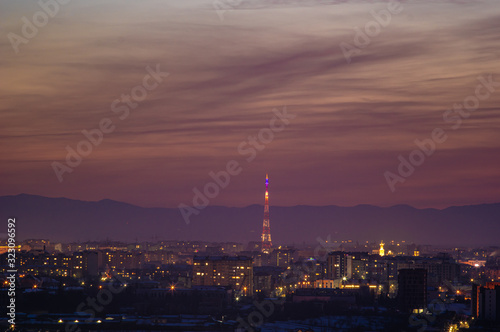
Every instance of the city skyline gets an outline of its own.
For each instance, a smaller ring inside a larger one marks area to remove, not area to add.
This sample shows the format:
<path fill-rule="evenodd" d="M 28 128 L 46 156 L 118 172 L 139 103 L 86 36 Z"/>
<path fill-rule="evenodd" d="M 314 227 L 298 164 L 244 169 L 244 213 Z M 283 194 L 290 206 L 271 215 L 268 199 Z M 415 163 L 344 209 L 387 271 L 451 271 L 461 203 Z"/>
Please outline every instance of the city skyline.
<path fill-rule="evenodd" d="M 4 212 L 6 218 L 17 217 L 20 221 L 17 233 L 20 239 L 43 237 L 61 241 L 88 241 L 109 239 L 130 241 L 135 239 L 146 241 L 156 238 L 209 241 L 262 241 L 264 207 L 261 203 L 241 208 L 214 206 L 207 206 L 191 216 L 188 224 L 177 208 L 145 208 L 111 200 L 89 202 L 60 198 L 50 198 L 28 195 L 0 196 L 0 210 Z M 403 240 L 410 242 L 449 246 L 470 245 L 499 245 L 497 235 L 500 229 L 497 217 L 500 213 L 500 203 L 452 207 L 445 209 L 419 209 L 401 205 L 387 208 L 365 205 L 350 207 L 326 206 L 322 207 L 308 206 L 281 207 L 274 205 L 270 207 L 270 220 L 273 244 L 314 243 L 318 238 L 336 240 L 370 241 Z M 262 177 L 260 194 L 262 199 Z"/>
<path fill-rule="evenodd" d="M 500 331 L 500 5 L 496 0 L 38 0 L 34 1 L 0 1 L 0 135 L 0 218 L 0 301 L 4 307 L 0 327 L 6 331 L 201 331 L 206 332 L 309 331 L 451 332 Z"/>

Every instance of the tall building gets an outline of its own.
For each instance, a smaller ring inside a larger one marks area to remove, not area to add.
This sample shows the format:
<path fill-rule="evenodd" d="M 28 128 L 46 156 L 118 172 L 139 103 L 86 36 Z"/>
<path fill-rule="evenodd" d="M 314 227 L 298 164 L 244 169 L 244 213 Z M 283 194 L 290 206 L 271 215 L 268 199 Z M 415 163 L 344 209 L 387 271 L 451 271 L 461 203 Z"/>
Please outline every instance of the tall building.
<path fill-rule="evenodd" d="M 253 267 L 252 258 L 245 256 L 194 256 L 193 261 L 193 286 L 229 286 L 233 289 L 239 291 L 244 295 L 253 295 Z"/>
<path fill-rule="evenodd" d="M 347 276 L 347 258 L 348 254 L 345 252 L 339 251 L 335 251 L 328 254 L 327 263 L 327 278 L 333 280 L 337 279 L 341 279 Z"/>
<path fill-rule="evenodd" d="M 266 173 L 266 186 L 265 197 L 264 218 L 263 222 L 262 243 L 262 252 L 268 254 L 270 253 L 272 245 L 271 239 L 270 226 L 269 212 L 268 191 L 268 187 L 269 179 L 268 181 L 268 176 Z"/>
<path fill-rule="evenodd" d="M 427 305 L 427 269 L 400 269 L 398 276 L 398 301 L 401 310 L 408 312 L 418 312 L 425 309 Z"/>
<path fill-rule="evenodd" d="M 271 255 L 271 262 L 273 266 L 277 266 L 287 268 L 293 260 L 294 249 L 274 249 Z"/>
<path fill-rule="evenodd" d="M 474 283 L 472 287 L 472 291 L 471 308 L 472 316 L 481 320 L 492 322 L 500 322 L 500 282 L 487 282 L 484 286 L 480 286 Z"/>

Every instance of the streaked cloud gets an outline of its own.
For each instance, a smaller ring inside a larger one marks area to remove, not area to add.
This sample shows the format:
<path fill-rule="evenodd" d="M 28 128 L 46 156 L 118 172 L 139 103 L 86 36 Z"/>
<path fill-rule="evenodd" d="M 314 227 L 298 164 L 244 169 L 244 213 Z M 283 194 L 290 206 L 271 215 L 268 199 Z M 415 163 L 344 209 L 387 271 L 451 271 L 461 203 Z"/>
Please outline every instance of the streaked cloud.
<path fill-rule="evenodd" d="M 403 1 L 404 10 L 348 65 L 338 45 L 342 42 L 352 42 L 354 29 L 373 19 L 369 11 L 385 9 L 387 2 L 359 1 L 245 1 L 226 13 L 221 23 L 210 1 L 105 1 L 70 2 L 15 55 L 5 35 L 9 32 L 21 33 L 21 16 L 30 17 L 39 7 L 34 3 L 3 3 L 0 18 L 4 37 L 0 41 L 0 75 L 5 79 L 0 94 L 0 119 L 2 195 L 25 193 L 86 199 L 112 198 L 146 206 L 173 206 L 192 197 L 191 189 L 209 180 L 208 172 L 222 169 L 228 160 L 241 158 L 236 149 L 239 143 L 268 124 L 273 108 L 285 106 L 298 117 L 212 202 L 219 205 L 247 205 L 261 202 L 263 173 L 270 172 L 273 189 L 272 204 L 354 205 L 364 203 L 387 205 L 406 203 L 420 207 L 489 202 L 498 197 L 499 156 L 499 118 L 500 90 L 487 99 L 458 131 L 452 131 L 446 143 L 393 195 L 388 189 L 382 173 L 397 167 L 397 156 L 415 149 L 413 140 L 426 138 L 435 127 L 446 127 L 441 114 L 473 92 L 479 75 L 491 74 L 500 82 L 499 57 L 500 9 L 495 1 Z M 83 137 L 80 130 L 96 128 L 101 118 L 111 117 L 117 128 L 60 184 L 49 163 L 65 159 L 65 145 L 75 146 Z M 112 102 L 141 82 L 146 66 L 158 64 L 171 75 L 122 121 L 109 109 Z"/>

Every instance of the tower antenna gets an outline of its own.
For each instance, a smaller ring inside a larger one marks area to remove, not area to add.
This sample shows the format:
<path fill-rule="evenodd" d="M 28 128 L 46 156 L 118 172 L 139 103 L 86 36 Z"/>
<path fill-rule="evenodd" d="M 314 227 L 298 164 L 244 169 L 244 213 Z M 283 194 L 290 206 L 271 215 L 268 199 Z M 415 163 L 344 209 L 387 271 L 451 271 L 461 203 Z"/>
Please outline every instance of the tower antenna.
<path fill-rule="evenodd" d="M 262 252 L 268 254 L 270 253 L 272 245 L 271 239 L 270 226 L 269 212 L 268 191 L 268 185 L 269 183 L 268 176 L 266 173 L 266 188 L 265 195 L 264 218 L 263 222 L 262 243 Z"/>

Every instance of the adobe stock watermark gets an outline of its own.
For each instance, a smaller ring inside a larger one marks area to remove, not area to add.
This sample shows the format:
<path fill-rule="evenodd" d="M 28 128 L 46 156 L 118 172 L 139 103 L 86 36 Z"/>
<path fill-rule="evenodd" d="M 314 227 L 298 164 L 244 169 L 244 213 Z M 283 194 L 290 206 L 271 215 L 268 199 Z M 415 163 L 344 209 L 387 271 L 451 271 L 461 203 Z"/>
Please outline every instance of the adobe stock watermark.
<path fill-rule="evenodd" d="M 384 172 L 384 177 L 392 193 L 396 192 L 396 184 L 405 182 L 407 178 L 413 174 L 416 168 L 422 165 L 426 159 L 433 155 L 438 145 L 443 143 L 449 138 L 445 130 L 440 127 L 436 127 L 431 132 L 429 138 L 425 138 L 421 140 L 415 138 L 414 142 L 417 148 L 411 151 L 406 159 L 401 153 L 398 157 L 399 163 L 396 173 L 389 171 Z M 472 113 L 478 109 L 481 101 L 487 100 L 496 89 L 500 86 L 500 82 L 493 81 L 492 73 L 487 78 L 480 76 L 476 78 L 480 83 L 476 85 L 474 93 L 464 98 L 463 103 L 455 103 L 452 108 L 446 110 L 443 114 L 443 119 L 446 124 L 451 124 L 451 129 L 456 130 L 460 128 L 464 120 L 470 117 Z"/>
<path fill-rule="evenodd" d="M 95 319 L 96 313 L 102 312 L 105 306 L 109 304 L 113 301 L 113 296 L 123 291 L 127 284 L 123 279 L 117 275 L 112 275 L 119 283 L 119 287 L 115 287 L 112 283 L 106 288 L 100 289 L 95 298 L 88 296 L 84 302 L 82 302 L 76 307 L 76 312 L 83 317 L 84 313 L 90 315 L 87 319 L 81 322 L 87 323 L 91 323 Z M 66 322 L 64 332 L 78 332 L 82 330 L 78 326 L 79 322 L 71 321 Z"/>
<path fill-rule="evenodd" d="M 387 5 L 387 9 L 383 9 L 378 11 L 371 10 L 370 13 L 374 19 L 366 23 L 363 30 L 358 27 L 354 27 L 353 45 L 346 42 L 341 42 L 339 46 L 348 64 L 350 64 L 353 57 L 362 53 L 362 50 L 372 43 L 372 38 L 376 37 L 381 33 L 382 29 L 387 27 L 391 23 L 393 15 L 400 14 L 404 9 L 402 4 L 397 0 L 390 0 Z"/>
<path fill-rule="evenodd" d="M 11 32 L 6 35 L 15 53 L 19 54 L 19 46 L 22 44 L 26 44 L 38 35 L 39 31 L 49 23 L 50 19 L 54 18 L 60 11 L 60 6 L 68 4 L 72 0 L 39 0 L 37 3 L 41 9 L 33 14 L 31 19 L 25 16 L 21 18 L 23 24 L 21 28 L 21 35 Z"/>
<path fill-rule="evenodd" d="M 196 187 L 192 189 L 194 194 L 191 207 L 181 202 L 178 206 L 180 212 L 186 224 L 190 224 L 190 219 L 192 215 L 197 215 L 205 208 L 209 205 L 210 201 L 219 195 L 221 189 L 226 188 L 229 184 L 232 176 L 240 174 L 243 169 L 241 163 L 234 159 L 227 161 L 225 169 L 216 173 L 212 171 L 207 174 L 214 182 L 207 182 L 203 187 L 203 192 Z M 275 134 L 281 132 L 290 124 L 290 120 L 295 118 L 296 115 L 287 113 L 286 105 L 281 112 L 276 108 L 271 111 L 275 114 L 269 122 L 269 126 L 260 130 L 256 135 L 248 137 L 238 145 L 237 150 L 241 156 L 246 156 L 245 160 L 248 164 L 256 158 L 258 152 L 264 150 L 266 146 L 274 140 Z"/>
<path fill-rule="evenodd" d="M 270 318 L 275 311 L 277 306 L 282 305 L 285 301 L 285 296 L 278 299 L 266 299 L 260 302 L 255 300 L 253 304 L 255 308 L 245 319 L 240 316 L 238 316 L 236 320 L 239 324 L 236 331 L 242 331 L 253 332 L 264 324 L 266 318 Z M 284 272 L 282 278 L 285 284 L 293 284 L 304 280 L 305 275 L 308 274 L 315 273 L 315 268 L 307 264 L 307 261 L 302 261 L 301 265 L 297 266 L 293 264 L 291 269 Z M 329 253 L 335 249 L 330 235 L 328 235 L 326 241 L 319 237 L 316 239 L 319 243 L 314 250 L 314 258 L 321 261 L 326 260 Z"/>
<path fill-rule="evenodd" d="M 223 22 L 224 20 L 224 14 L 225 12 L 233 10 L 237 8 L 244 0 L 214 0 L 212 3 L 213 8 L 215 9 L 220 21 Z"/>
<path fill-rule="evenodd" d="M 63 182 L 63 175 L 66 173 L 72 173 L 74 169 L 82 163 L 83 158 L 89 156 L 95 147 L 99 146 L 103 142 L 105 134 L 112 133 L 117 127 L 110 118 L 106 117 L 100 120 L 96 128 L 88 130 L 85 129 L 81 131 L 84 138 L 77 143 L 75 149 L 69 145 L 66 146 L 67 155 L 66 153 L 65 163 L 56 161 L 52 162 L 51 165 L 59 182 Z M 160 71 L 160 65 L 156 63 L 156 69 L 152 69 L 149 65 L 145 68 L 147 73 L 143 78 L 142 83 L 132 88 L 129 94 L 121 94 L 120 98 L 116 99 L 111 103 L 110 108 L 112 112 L 118 114 L 118 119 L 123 120 L 129 117 L 130 111 L 138 107 L 140 102 L 144 101 L 150 92 L 157 88 L 169 74 L 170 73 Z"/>

